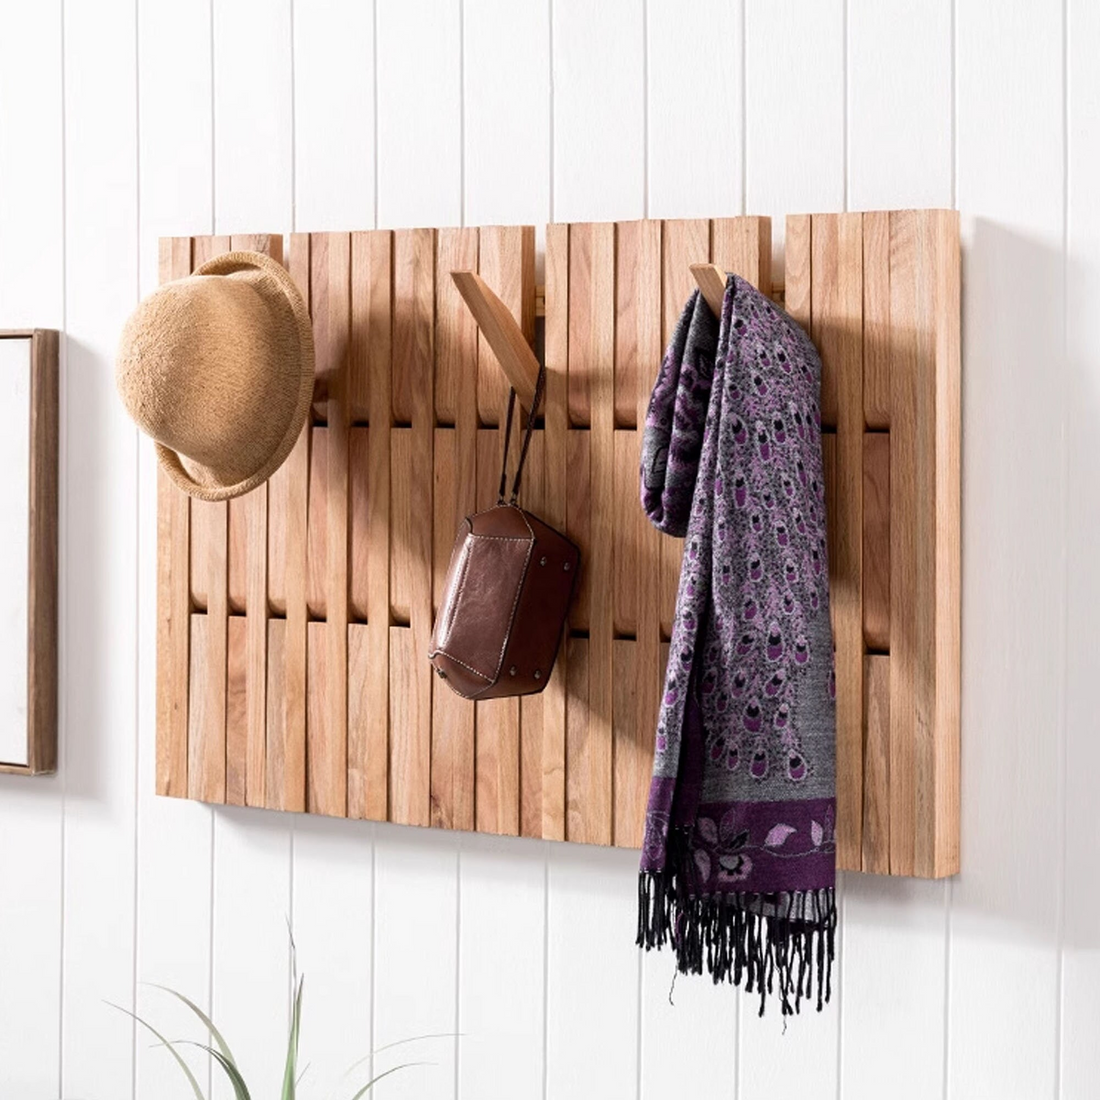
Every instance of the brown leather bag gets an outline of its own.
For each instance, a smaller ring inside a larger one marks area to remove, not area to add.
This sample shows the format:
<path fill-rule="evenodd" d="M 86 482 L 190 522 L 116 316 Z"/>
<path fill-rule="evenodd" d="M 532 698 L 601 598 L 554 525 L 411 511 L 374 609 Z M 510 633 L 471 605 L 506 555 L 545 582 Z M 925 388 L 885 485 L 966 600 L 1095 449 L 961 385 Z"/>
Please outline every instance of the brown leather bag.
<path fill-rule="evenodd" d="M 446 578 L 444 596 L 435 622 L 429 657 L 438 674 L 457 693 L 467 698 L 487 699 L 536 693 L 545 688 L 553 669 L 580 562 L 579 549 L 563 535 L 517 505 L 519 486 L 544 383 L 545 367 L 540 372 L 510 499 L 506 504 L 507 458 L 516 394 L 510 393 L 504 437 L 504 458 L 497 506 L 467 517 L 458 530 Z"/>

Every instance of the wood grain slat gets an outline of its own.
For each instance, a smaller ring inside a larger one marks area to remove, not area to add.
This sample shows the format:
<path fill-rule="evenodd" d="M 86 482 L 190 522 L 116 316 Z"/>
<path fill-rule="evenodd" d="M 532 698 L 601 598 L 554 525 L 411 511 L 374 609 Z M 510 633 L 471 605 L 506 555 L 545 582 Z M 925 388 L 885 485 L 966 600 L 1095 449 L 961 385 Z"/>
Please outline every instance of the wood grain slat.
<path fill-rule="evenodd" d="M 919 420 L 925 395 L 920 373 L 932 366 L 926 360 L 927 346 L 920 334 L 921 258 L 923 228 L 915 211 L 902 211 L 889 214 L 891 383 L 891 515 L 890 762 L 890 866 L 897 874 L 914 874 L 916 851 L 917 743 L 920 729 L 931 719 L 929 669 L 920 660 L 921 637 L 928 622 L 920 604 L 930 595 L 927 585 L 929 563 L 924 548 L 916 545 L 926 520 L 922 513 L 921 494 L 935 489 L 926 479 L 935 475 L 921 460 Z"/>
<path fill-rule="evenodd" d="M 571 488 L 566 444 L 568 423 L 569 245 L 568 226 L 549 225 L 546 232 L 546 299 L 548 312 L 544 334 L 546 379 L 544 446 L 543 460 L 545 487 L 543 518 L 557 530 L 563 531 L 567 528 L 566 504 Z M 563 841 L 566 827 L 566 749 L 568 645 L 563 637 L 554 672 L 542 694 L 541 715 L 541 776 L 540 795 L 541 837 Z"/>
<path fill-rule="evenodd" d="M 328 542 L 327 508 L 329 467 L 328 458 L 329 427 L 315 425 L 312 429 L 309 463 L 307 523 L 307 611 L 311 620 L 322 620 L 326 618 Z"/>
<path fill-rule="evenodd" d="M 614 378 L 615 424 L 617 428 L 642 428 L 650 395 L 660 364 L 661 352 L 661 269 L 662 223 L 656 219 L 617 223 L 616 312 L 616 356 Z"/>
<path fill-rule="evenodd" d="M 475 793 L 475 826 L 478 831 L 518 836 L 520 824 L 520 700 L 510 697 L 476 702 Z M 477 509 L 481 511 L 495 505 L 498 496 L 502 433 L 493 427 L 478 431 L 477 448 Z"/>
<path fill-rule="evenodd" d="M 632 716 L 635 729 L 627 742 L 622 740 L 631 718 L 621 718 L 615 705 L 616 749 L 615 823 L 617 843 L 628 843 L 627 837 L 637 837 L 644 822 L 644 802 L 648 789 L 664 672 L 661 645 L 660 605 L 654 597 L 660 587 L 662 544 L 669 540 L 654 528 L 640 507 L 640 462 L 646 411 L 663 349 L 660 311 L 662 272 L 661 234 L 655 223 L 643 221 L 637 234 L 619 226 L 617 268 L 620 273 L 629 268 L 634 272 L 633 293 L 628 299 L 620 292 L 616 307 L 616 375 L 622 374 L 627 357 L 636 360 L 632 372 L 639 382 L 636 392 L 635 429 L 628 454 L 619 459 L 632 474 L 632 482 L 622 489 L 633 510 L 636 563 L 635 585 L 636 599 L 635 642 L 632 655 Z M 620 777 L 619 770 L 628 763 L 625 773 Z M 623 571 L 616 565 L 616 576 Z M 682 544 L 670 543 L 679 550 Z"/>
<path fill-rule="evenodd" d="M 191 613 L 189 621 L 190 677 L 188 687 L 188 770 L 189 784 L 187 798 L 203 801 L 204 783 L 208 775 L 205 756 L 209 748 L 205 735 L 209 720 L 207 712 L 207 692 L 209 657 L 207 638 L 207 618 L 205 613 Z"/>
<path fill-rule="evenodd" d="M 810 335 L 812 326 L 812 219 L 810 215 L 788 215 L 785 224 L 785 267 L 784 304 L 786 312 Z"/>
<path fill-rule="evenodd" d="M 890 440 L 888 433 L 870 432 L 865 434 L 863 448 L 863 482 L 864 504 L 863 531 L 863 625 L 865 646 L 871 651 L 884 652 L 889 649 L 890 627 Z"/>
<path fill-rule="evenodd" d="M 390 737 L 389 733 L 390 576 L 391 431 L 392 311 L 393 235 L 386 230 L 352 234 L 352 271 L 351 276 L 352 412 L 366 412 L 370 426 L 366 442 L 366 557 L 365 605 L 368 628 L 364 645 L 371 658 L 355 691 L 364 692 L 374 706 L 358 708 L 354 722 L 349 714 L 348 815 L 386 821 L 388 814 Z M 358 509 L 353 512 L 353 592 L 359 588 L 355 563 L 365 556 Z M 355 456 L 355 479 L 363 475 L 359 456 Z"/>
<path fill-rule="evenodd" d="M 838 868 L 856 870 L 861 866 L 862 797 L 863 787 L 862 762 L 863 645 L 862 572 L 863 407 L 862 400 L 862 215 L 816 215 L 812 224 L 812 335 L 823 363 L 822 401 L 831 400 L 836 426 L 836 494 L 833 517 L 834 549 L 830 565 L 837 690 L 837 776 Z"/>
<path fill-rule="evenodd" d="M 588 632 L 590 622 L 591 568 L 592 564 L 590 431 L 571 430 L 564 434 L 565 461 L 568 472 L 568 491 L 565 497 L 566 536 L 578 546 L 580 553 L 579 573 L 572 603 L 569 610 L 568 623 L 570 629 L 576 632 Z"/>
<path fill-rule="evenodd" d="M 208 545 L 209 539 L 218 537 L 211 528 L 211 524 L 220 529 L 223 522 L 218 515 L 219 511 L 228 509 L 224 501 L 208 508 L 192 508 L 190 529 L 191 597 L 194 608 L 205 611 L 209 610 L 209 596 L 208 587 L 210 579 L 207 571 L 212 551 Z M 193 269 L 197 269 L 213 258 L 232 249 L 231 236 L 199 236 L 193 239 L 192 253 Z M 187 274 L 182 271 L 173 276 L 177 278 Z"/>
<path fill-rule="evenodd" d="M 370 500 L 369 491 L 370 429 L 366 427 L 351 427 L 348 440 L 348 596 L 349 618 L 361 622 L 367 622 L 369 601 L 369 546 Z"/>
<path fill-rule="evenodd" d="M 227 627 L 226 720 L 226 804 L 242 806 L 247 804 L 248 725 L 247 654 L 248 631 L 245 618 L 237 613 L 229 616 Z"/>
<path fill-rule="evenodd" d="M 960 872 L 961 576 L 961 274 L 959 212 L 943 210 L 926 213 L 933 245 L 933 293 L 929 323 L 934 323 L 935 427 L 925 426 L 931 434 L 935 465 L 935 569 L 934 672 L 935 678 L 934 735 L 931 786 L 924 796 L 934 802 L 934 834 L 930 843 L 918 849 L 919 872 L 940 877 Z"/>
<path fill-rule="evenodd" d="M 283 674 L 273 708 L 271 699 L 267 707 L 269 723 L 274 709 L 278 716 L 275 738 L 269 733 L 266 742 L 269 755 L 273 750 L 273 739 L 278 742 L 275 750 L 281 763 L 280 780 L 276 788 L 272 789 L 272 767 L 266 769 L 268 781 L 264 803 L 270 808 L 303 812 L 306 806 L 307 652 L 307 528 L 311 427 L 308 420 L 285 465 L 286 472 L 285 515 L 272 516 L 271 529 L 279 532 L 283 542 L 285 623 L 280 640 Z M 291 234 L 288 269 L 308 305 L 310 301 L 310 239 L 309 234 Z M 268 692 L 272 691 L 272 677 L 268 675 Z M 269 629 L 269 648 L 275 636 Z"/>
<path fill-rule="evenodd" d="M 645 813 L 652 770 L 653 747 L 655 732 L 642 724 L 638 669 L 636 663 L 639 645 L 635 640 L 617 639 L 614 643 L 614 692 L 613 707 L 614 729 L 613 844 L 620 847 L 641 848 L 644 833 Z"/>
<path fill-rule="evenodd" d="M 311 301 L 319 375 L 327 382 L 327 434 L 325 515 L 326 539 L 326 595 L 323 675 L 325 726 L 308 730 L 308 761 L 309 797 L 314 811 L 333 816 L 347 815 L 347 710 L 348 546 L 348 465 L 351 416 L 348 395 L 350 366 L 351 284 L 351 239 L 347 233 L 315 234 L 311 241 Z"/>
<path fill-rule="evenodd" d="M 158 536 L 157 579 L 156 790 L 159 795 L 186 797 L 188 793 L 188 733 L 190 610 L 190 499 L 171 480 L 158 464 L 157 482 Z M 191 271 L 192 243 L 190 237 L 161 239 L 159 254 L 159 276 L 161 283 L 185 276 Z"/>
<path fill-rule="evenodd" d="M 711 224 L 711 261 L 727 272 L 735 273 L 769 296 L 772 292 L 772 251 L 770 218 L 757 216 L 714 219 Z"/>
<path fill-rule="evenodd" d="M 567 784 L 585 790 L 583 828 L 591 842 L 610 844 L 612 833 L 614 574 L 614 431 L 615 225 L 607 223 L 590 223 L 571 226 L 569 369 L 586 379 L 591 423 L 589 434 L 589 547 L 586 573 L 589 617 L 587 751 L 574 771 L 574 758 L 567 756 Z"/>
<path fill-rule="evenodd" d="M 391 647 L 391 654 L 410 664 L 391 671 L 391 788 L 390 819 L 398 823 L 427 825 L 430 821 L 431 668 L 426 658 L 432 627 L 432 561 L 434 398 L 435 230 L 404 230 L 394 233 L 393 368 L 394 414 L 400 417 L 398 396 L 404 394 L 411 420 L 408 439 L 410 461 L 405 465 L 403 482 L 396 478 L 403 470 L 395 461 L 391 474 L 392 502 L 407 501 L 409 519 L 403 556 L 409 572 L 405 589 L 410 636 Z M 394 728 L 395 698 L 408 720 Z M 398 684 L 408 687 L 408 694 L 392 694 Z"/>
<path fill-rule="evenodd" d="M 613 437 L 613 513 L 611 526 L 614 540 L 612 580 L 613 630 L 616 637 L 636 637 L 638 630 L 639 610 L 642 602 L 651 596 L 641 584 L 643 524 L 649 523 L 641 509 L 638 497 L 639 470 L 638 466 L 640 433 L 633 430 L 617 429 Z"/>
<path fill-rule="evenodd" d="M 890 216 L 888 212 L 867 212 L 863 216 L 864 250 L 864 329 L 863 333 L 864 375 L 864 416 L 867 429 L 886 430 L 890 425 L 890 330 Z"/>
<path fill-rule="evenodd" d="M 862 870 L 869 873 L 890 874 L 890 657 L 870 654 L 865 660 L 864 709 L 864 774 L 862 856 Z"/>
<path fill-rule="evenodd" d="M 268 620 L 266 713 L 265 804 L 272 808 L 287 803 L 287 727 L 288 711 L 286 698 L 287 678 L 286 654 L 287 622 L 284 618 Z"/>
<path fill-rule="evenodd" d="M 479 232 L 475 229 L 440 229 L 437 241 L 436 318 L 436 419 L 454 426 L 435 430 L 435 484 L 433 492 L 433 614 L 438 608 L 456 533 L 463 518 L 477 510 L 478 354 L 478 328 L 448 273 L 454 270 L 478 270 Z M 458 696 L 442 681 L 433 677 L 431 788 L 432 825 L 449 828 L 473 829 L 475 797 L 475 704 Z"/>
<path fill-rule="evenodd" d="M 569 637 L 566 641 L 566 696 L 567 700 L 565 806 L 565 840 L 580 843 L 598 843 L 598 833 L 592 826 L 589 799 L 591 788 L 588 781 L 593 772 L 590 760 L 601 755 L 594 744 L 589 703 L 589 639 L 581 637 Z"/>

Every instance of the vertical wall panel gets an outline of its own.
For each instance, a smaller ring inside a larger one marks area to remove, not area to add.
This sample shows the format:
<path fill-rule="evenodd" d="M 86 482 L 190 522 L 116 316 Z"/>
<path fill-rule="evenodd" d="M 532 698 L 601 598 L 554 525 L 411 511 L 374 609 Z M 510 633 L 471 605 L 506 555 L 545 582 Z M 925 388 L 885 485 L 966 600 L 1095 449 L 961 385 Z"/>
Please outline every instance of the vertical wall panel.
<path fill-rule="evenodd" d="M 249 1084 L 257 1094 L 277 1091 L 280 1070 L 270 1059 L 271 1044 L 286 1030 L 289 989 L 287 916 L 292 912 L 290 851 L 292 826 L 285 818 L 253 812 L 218 811 L 214 822 L 213 1013 L 231 1040 L 236 1057 L 253 1075 Z M 214 217 L 219 232 L 279 231 L 291 227 L 293 166 L 290 133 L 292 105 L 290 3 L 286 0 L 273 4 L 216 0 L 213 9 Z M 278 751 L 284 752 L 285 789 L 267 783 L 267 804 L 295 806 L 304 795 L 303 744 L 296 715 L 299 694 L 304 715 L 304 694 L 291 683 L 291 671 L 300 676 L 296 645 L 305 645 L 295 617 L 286 628 L 286 729 Z M 291 247 L 286 261 L 307 293 L 309 277 L 300 268 L 300 254 Z M 221 1074 L 215 1074 L 214 1100 L 228 1100 L 232 1093 Z M 288 581 L 291 557 L 298 558 L 287 535 Z M 287 476 L 295 482 L 294 465 L 288 465 Z M 299 664 L 304 672 L 304 649 Z"/>
<path fill-rule="evenodd" d="M 963 369 L 963 620 L 965 627 L 962 763 L 962 875 L 952 888 L 949 1061 L 948 1086 L 952 1096 L 1051 1095 L 1057 1070 L 1058 959 L 1056 942 L 1061 881 L 1060 768 L 1064 717 L 1065 609 L 1062 532 L 1065 518 L 1064 451 L 1063 108 L 1062 5 L 1055 0 L 988 5 L 962 0 L 957 4 L 958 198 L 964 224 Z"/>
<path fill-rule="evenodd" d="M 645 7 L 647 18 L 647 166 L 648 217 L 712 217 L 741 213 L 743 201 L 742 178 L 742 4 L 724 0 L 652 0 Z"/>
<path fill-rule="evenodd" d="M 950 206 L 953 156 L 952 1 L 948 0 L 914 3 L 910 0 L 850 0 L 847 7 L 849 144 L 848 149 L 848 208 L 855 210 L 892 208 Z"/>
<path fill-rule="evenodd" d="M 460 161 L 461 105 L 459 4 L 439 4 L 430 0 L 378 0 L 376 7 L 377 104 L 378 226 L 393 227 L 460 224 L 461 218 Z"/>
<path fill-rule="evenodd" d="M 582 0 L 556 0 L 553 11 L 553 219 L 558 221 L 601 220 L 643 216 L 645 195 L 644 26 L 642 6 L 633 0 L 606 0 L 598 5 Z"/>
<path fill-rule="evenodd" d="M 63 163 L 62 34 L 60 6 L 9 4 L 3 9 L 4 33 L 0 38 L 0 181 L 0 325 L 64 327 L 62 167 Z M 0 1063 L 10 1092 L 36 1098 L 56 1095 L 59 1084 L 59 1030 L 61 1021 L 62 849 L 62 777 L 49 777 L 42 783 L 19 776 L 4 776 L 0 791 L 0 933 Z M 66 543 L 59 547 L 62 600 L 66 599 Z M 63 610 L 60 634 L 62 669 L 66 669 L 67 637 Z M 14 103 L 34 103 L 34 110 L 12 110 Z M 151 792 L 153 775 L 145 776 Z"/>
<path fill-rule="evenodd" d="M 773 216 L 773 249 L 781 261 L 785 215 L 844 210 L 845 122 L 845 29 L 843 0 L 745 0 L 745 208 L 747 213 Z M 782 262 L 776 268 L 776 282 L 782 282 Z"/>
<path fill-rule="evenodd" d="M 155 795 L 155 639 L 157 630 L 156 552 L 158 463 L 150 441 L 140 439 L 138 685 L 139 697 L 136 975 L 140 982 L 165 984 L 182 991 L 208 1012 L 210 1000 L 212 810 L 207 805 Z M 159 282 L 189 273 L 186 255 L 157 272 L 158 237 L 185 232 L 209 232 L 212 227 L 212 161 L 209 6 L 203 2 L 163 6 L 142 2 L 138 10 L 140 133 L 141 294 L 149 293 Z M 139 1040 L 136 1047 L 136 1093 L 161 1095 L 167 1100 L 190 1100 L 188 1085 L 167 1053 Z M 138 1010 L 174 1034 L 194 1035 L 194 1021 L 187 1009 L 155 990 L 138 989 Z M 201 1083 L 208 1081 L 209 1062 L 196 1059 Z"/>
<path fill-rule="evenodd" d="M 948 885 L 940 882 L 845 876 L 840 982 L 844 991 L 840 1074 L 842 1094 L 854 1098 L 878 1096 L 887 1091 L 914 1098 L 940 1095 L 944 1076 L 945 955 L 947 950 L 945 907 Z M 953 117 L 951 4 L 946 0 L 918 7 L 905 2 L 872 3 L 859 0 L 849 5 L 848 195 L 850 208 L 953 205 Z M 889 422 L 890 364 L 873 360 L 875 324 L 885 325 L 889 317 L 889 218 L 864 218 L 864 406 L 869 425 L 885 428 Z M 877 827 L 886 822 L 886 808 L 864 797 L 864 866 L 879 852 L 884 863 L 890 834 Z M 868 643 L 883 640 L 868 613 L 881 606 L 872 580 L 867 520 L 875 515 L 875 498 L 865 482 L 865 616 Z M 864 773 L 873 790 L 889 765 L 882 723 L 866 732 Z M 881 664 L 866 685 L 869 692 L 887 677 Z M 892 1058 L 866 1057 L 868 1048 L 891 1052 Z"/>
<path fill-rule="evenodd" d="M 65 465 L 62 471 L 67 541 L 78 551 L 63 555 L 61 669 L 62 768 L 65 789 L 62 1063 L 60 1095 L 130 1095 L 133 1085 L 133 1035 L 125 1019 L 105 1020 L 103 999 L 130 1006 L 133 994 L 136 701 L 137 434 L 115 396 L 112 367 L 119 329 L 137 300 L 136 36 L 134 3 L 119 1 L 94 6 L 67 4 L 64 9 L 65 153 L 65 299 L 67 334 L 62 360 L 65 373 L 63 419 Z"/>
<path fill-rule="evenodd" d="M 1068 5 L 1070 28 L 1068 103 L 1069 232 L 1067 266 L 1068 400 L 1067 571 L 1067 703 L 1065 872 L 1061 1070 L 1062 1090 L 1067 1100 L 1087 1097 L 1100 1077 L 1100 997 L 1100 931 L 1095 917 L 1100 901 L 1096 869 L 1100 864 L 1100 830 L 1091 778 L 1100 768 L 1100 742 L 1094 698 L 1096 668 L 1095 649 L 1091 642 L 1100 608 L 1100 579 L 1096 573 L 1094 548 L 1100 533 L 1100 487 L 1094 477 L 1094 445 L 1100 421 L 1100 336 L 1096 324 L 1095 304 L 1100 293 L 1100 224 L 1095 197 L 1100 181 L 1100 159 L 1096 142 L 1100 113 L 1100 80 L 1092 60 L 1100 43 L 1100 10 L 1094 5 L 1076 0 Z"/>
<path fill-rule="evenodd" d="M 334 0 L 293 4 L 294 98 L 294 188 L 296 225 L 307 231 L 344 231 L 371 226 L 374 218 L 374 44 L 373 5 Z"/>
<path fill-rule="evenodd" d="M 292 145 L 293 104 L 289 62 L 292 36 L 290 0 L 213 0 L 214 157 L 217 176 L 215 191 L 216 232 L 283 231 L 289 227 L 293 186 Z"/>
<path fill-rule="evenodd" d="M 844 26 L 842 1 L 779 0 L 776 4 L 746 0 L 745 19 L 746 96 L 745 119 L 746 210 L 753 214 L 772 214 L 772 246 L 781 257 L 787 215 L 844 209 Z M 803 1094 L 809 1096 L 836 1096 L 838 1032 L 843 992 L 824 1014 L 783 1033 L 776 1014 L 759 1019 L 750 998 L 743 1001 L 740 1014 L 738 1084 L 740 1096 Z M 803 323 L 811 319 L 800 312 L 810 301 L 807 293 L 789 303 Z M 814 271 L 800 272 L 803 292 L 818 288 Z M 774 282 L 783 282 L 782 264 L 774 268 Z M 843 958 L 843 930 L 837 946 Z"/>

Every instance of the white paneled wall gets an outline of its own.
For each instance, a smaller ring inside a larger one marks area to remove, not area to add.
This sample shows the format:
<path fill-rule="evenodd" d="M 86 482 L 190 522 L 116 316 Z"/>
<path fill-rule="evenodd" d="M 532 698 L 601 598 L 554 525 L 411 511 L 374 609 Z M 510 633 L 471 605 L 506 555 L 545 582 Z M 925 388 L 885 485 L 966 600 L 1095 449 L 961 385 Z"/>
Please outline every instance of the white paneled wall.
<path fill-rule="evenodd" d="M 382 1100 L 657 1100 L 661 1098 L 1090 1098 L 1100 1095 L 1100 826 L 1092 788 L 1100 762 L 1095 625 L 1100 619 L 1098 435 L 1100 431 L 1100 71 L 1100 12 L 1094 0 L 165 0 L 0 0 L 0 325 L 63 328 L 61 773 L 44 781 L 0 776 L 0 1096 L 5 1100 L 182 1100 L 191 1094 L 170 1061 L 105 1001 L 137 1007 L 183 1034 L 187 1017 L 141 983 L 166 982 L 214 1010 L 261 1100 L 277 1094 L 289 991 L 288 919 L 307 975 L 303 1097 L 351 1096 L 344 1069 L 373 1048 L 376 1072 L 405 1059 L 425 1062 L 380 1084 Z M 155 460 L 114 399 L 111 360 L 122 319 L 156 282 L 158 235 L 757 213 L 782 216 L 785 212 L 957 204 L 964 221 L 963 875 L 949 884 L 845 876 L 837 996 L 828 1012 L 788 1023 L 702 981 L 672 981 L 668 957 L 634 950 L 635 857 L 630 853 L 211 808 L 153 797 Z"/>

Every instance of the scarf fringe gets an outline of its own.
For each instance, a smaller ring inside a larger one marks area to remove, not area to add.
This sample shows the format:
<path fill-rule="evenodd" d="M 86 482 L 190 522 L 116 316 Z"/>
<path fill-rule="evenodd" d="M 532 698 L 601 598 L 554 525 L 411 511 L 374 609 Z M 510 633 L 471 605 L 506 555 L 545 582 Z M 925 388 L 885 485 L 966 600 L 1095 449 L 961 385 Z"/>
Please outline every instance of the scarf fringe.
<path fill-rule="evenodd" d="M 832 966 L 835 956 L 836 905 L 834 888 L 766 895 L 743 893 L 700 895 L 687 893 L 675 871 L 640 872 L 637 946 L 649 950 L 671 943 L 680 974 L 709 972 L 716 984 L 726 981 L 760 995 L 759 1015 L 764 1016 L 767 996 L 778 993 L 783 1016 L 799 1013 L 803 999 L 811 1000 L 816 987 L 816 1008 L 820 1012 L 831 997 Z M 787 915 L 759 911 L 766 908 L 783 910 Z"/>

